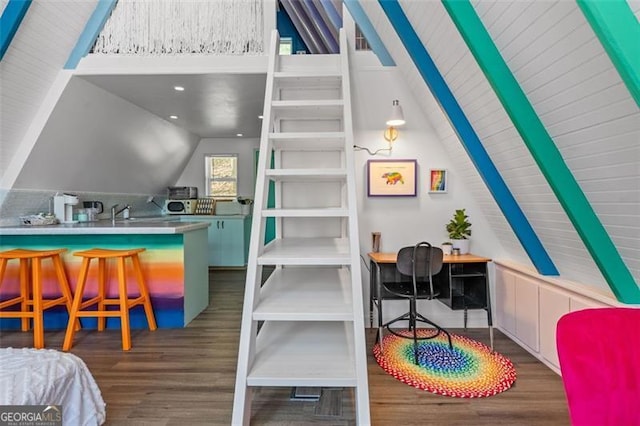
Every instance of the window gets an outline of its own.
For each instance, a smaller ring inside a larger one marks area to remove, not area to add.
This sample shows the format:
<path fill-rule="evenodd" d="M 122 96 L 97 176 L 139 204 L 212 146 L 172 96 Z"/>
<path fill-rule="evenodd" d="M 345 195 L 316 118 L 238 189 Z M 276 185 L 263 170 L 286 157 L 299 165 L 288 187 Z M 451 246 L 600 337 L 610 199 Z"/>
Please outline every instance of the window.
<path fill-rule="evenodd" d="M 279 52 L 280 55 L 291 55 L 292 53 L 292 38 L 290 37 L 281 37 L 280 39 Z"/>
<path fill-rule="evenodd" d="M 206 195 L 215 198 L 236 198 L 238 193 L 237 184 L 237 166 L 238 154 L 228 154 L 212 155 L 205 155 Z"/>
<path fill-rule="evenodd" d="M 369 44 L 361 30 L 359 26 L 356 23 L 355 32 L 355 50 L 359 51 L 366 50 L 370 51 L 371 49 L 370 45 Z"/>

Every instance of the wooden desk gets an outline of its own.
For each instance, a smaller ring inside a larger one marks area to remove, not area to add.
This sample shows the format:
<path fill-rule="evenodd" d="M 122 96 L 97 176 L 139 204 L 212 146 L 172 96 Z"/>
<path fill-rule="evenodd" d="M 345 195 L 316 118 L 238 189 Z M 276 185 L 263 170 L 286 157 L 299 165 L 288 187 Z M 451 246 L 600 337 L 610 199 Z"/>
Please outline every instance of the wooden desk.
<path fill-rule="evenodd" d="M 443 260 L 444 265 L 442 271 L 434 277 L 434 285 L 440 288 L 440 294 L 437 299 L 448 306 L 453 310 L 464 310 L 464 329 L 467 325 L 468 309 L 486 309 L 490 335 L 491 346 L 493 349 L 493 335 L 489 280 L 487 266 L 492 259 L 471 254 L 464 255 L 444 255 Z M 370 326 L 373 327 L 373 309 L 375 305 L 378 310 L 378 324 L 380 328 L 382 322 L 382 315 L 380 311 L 379 295 L 381 290 L 382 268 L 393 266 L 394 271 L 397 258 L 397 253 L 370 252 L 368 256 L 370 260 Z"/>

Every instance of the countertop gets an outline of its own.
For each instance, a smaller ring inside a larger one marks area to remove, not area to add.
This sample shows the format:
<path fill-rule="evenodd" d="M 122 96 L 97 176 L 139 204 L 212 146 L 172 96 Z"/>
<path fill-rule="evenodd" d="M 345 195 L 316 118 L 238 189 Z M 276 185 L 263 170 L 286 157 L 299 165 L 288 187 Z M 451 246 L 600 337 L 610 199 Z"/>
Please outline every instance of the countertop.
<path fill-rule="evenodd" d="M 0 235 L 76 235 L 89 234 L 93 235 L 108 234 L 182 234 L 191 231 L 209 227 L 211 223 L 206 221 L 200 222 L 181 222 L 178 217 L 163 217 L 161 218 L 145 218 L 122 220 L 116 221 L 115 225 L 109 220 L 101 220 L 93 222 L 82 222 L 70 224 L 65 224 L 38 226 L 8 226 L 0 227 Z"/>

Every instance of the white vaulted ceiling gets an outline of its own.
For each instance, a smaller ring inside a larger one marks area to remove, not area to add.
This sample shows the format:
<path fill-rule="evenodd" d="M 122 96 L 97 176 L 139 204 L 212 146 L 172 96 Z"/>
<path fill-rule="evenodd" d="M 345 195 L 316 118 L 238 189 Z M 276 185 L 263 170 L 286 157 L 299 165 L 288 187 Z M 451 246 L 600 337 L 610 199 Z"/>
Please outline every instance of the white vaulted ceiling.
<path fill-rule="evenodd" d="M 480 1 L 471 3 L 533 107 L 636 281 L 640 282 L 640 137 L 640 111 L 575 1 Z M 137 192 L 153 192 L 155 187 L 130 170 L 147 167 L 146 158 L 154 143 L 135 130 L 134 122 L 144 123 L 146 134 L 157 135 L 158 144 L 168 148 L 155 164 L 170 167 L 164 178 L 153 173 L 154 180 L 172 179 L 179 173 L 200 138 L 229 137 L 241 132 L 247 137 L 258 137 L 264 90 L 265 75 L 258 71 L 252 74 L 167 73 L 156 75 L 78 75 L 72 79 L 70 95 L 86 103 L 65 111 L 72 99 L 65 98 L 55 113 L 58 118 L 69 112 L 78 119 L 97 120 L 104 114 L 123 119 L 122 127 L 134 135 L 115 132 L 117 121 L 92 134 L 86 121 L 81 124 L 87 156 L 110 145 L 132 150 L 123 179 L 137 183 Z M 399 0 L 400 5 L 533 228 L 562 275 L 561 277 L 607 289 L 608 285 L 496 95 L 440 1 Z M 34 2 L 0 66 L 2 74 L 0 170 L 5 171 L 56 75 L 60 71 L 97 1 Z M 431 123 L 465 183 L 513 260 L 530 265 L 529 259 L 445 116 L 377 1 L 369 0 L 360 3 L 403 75 L 425 117 Z M 51 122 L 44 128 L 43 137 L 17 181 L 27 188 L 41 188 L 44 176 L 33 175 L 48 158 L 65 158 L 49 144 L 65 147 L 64 138 L 69 136 L 68 129 Z M 102 189 L 122 187 L 106 166 L 100 173 Z M 640 1 L 628 1 L 635 15 L 640 17 Z M 175 93 L 173 85 L 185 86 L 185 92 Z M 126 159 L 110 152 L 114 162 Z M 109 114 L 105 104 L 120 110 Z M 64 175 L 65 182 L 73 182 L 74 176 Z M 155 182 L 155 186 L 165 186 L 171 182 Z M 178 121 L 167 118 L 177 114 Z"/>
<path fill-rule="evenodd" d="M 513 2 L 475 1 L 473 6 L 517 79 L 636 280 L 640 283 L 640 226 L 637 220 L 640 215 L 640 112 L 605 52 L 575 2 L 558 1 L 554 2 L 525 1 Z M 402 8 L 522 209 L 564 278 L 608 289 L 605 280 L 462 38 L 440 2 L 400 1 Z M 426 86 L 391 25 L 377 2 L 361 2 L 367 14 L 413 90 L 426 115 L 432 122 L 460 170 L 466 170 L 465 179 L 487 215 L 496 219 L 492 224 L 503 245 L 514 250 L 516 256 L 522 258 L 523 253 L 498 208 L 471 165 L 451 127 L 425 91 Z"/>
<path fill-rule="evenodd" d="M 174 74 L 152 75 L 88 75 L 80 77 L 109 92 L 162 118 L 169 120 L 171 115 L 179 117 L 173 123 L 201 138 L 220 138 L 235 137 L 237 133 L 242 133 L 245 137 L 256 138 L 260 135 L 261 122 L 258 116 L 262 113 L 266 78 L 264 74 L 217 74 Z M 174 91 L 174 86 L 184 87 L 184 91 Z"/>
<path fill-rule="evenodd" d="M 6 171 L 36 114 L 56 78 L 62 69 L 96 5 L 97 0 L 59 0 L 57 1 L 33 1 L 0 64 L 0 88 L 1 92 L 0 117 L 0 171 Z"/>

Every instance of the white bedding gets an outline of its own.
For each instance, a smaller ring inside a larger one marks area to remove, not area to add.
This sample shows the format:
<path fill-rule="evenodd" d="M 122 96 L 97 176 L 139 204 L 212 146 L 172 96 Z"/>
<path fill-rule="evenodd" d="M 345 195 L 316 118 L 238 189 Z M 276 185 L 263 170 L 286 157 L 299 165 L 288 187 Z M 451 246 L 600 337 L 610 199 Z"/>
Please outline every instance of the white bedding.
<path fill-rule="evenodd" d="M 50 350 L 0 348 L 0 405 L 61 405 L 63 410 L 63 425 L 100 425 L 104 423 L 106 415 L 105 405 L 96 382 L 83 361 L 73 354 Z"/>

